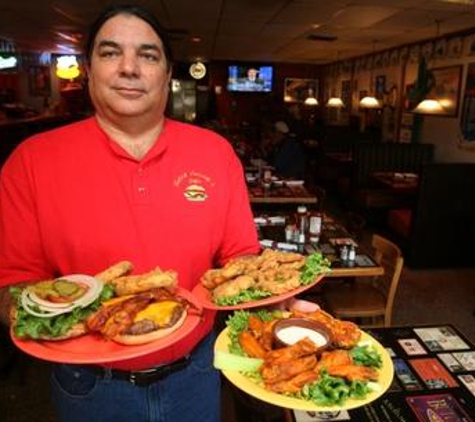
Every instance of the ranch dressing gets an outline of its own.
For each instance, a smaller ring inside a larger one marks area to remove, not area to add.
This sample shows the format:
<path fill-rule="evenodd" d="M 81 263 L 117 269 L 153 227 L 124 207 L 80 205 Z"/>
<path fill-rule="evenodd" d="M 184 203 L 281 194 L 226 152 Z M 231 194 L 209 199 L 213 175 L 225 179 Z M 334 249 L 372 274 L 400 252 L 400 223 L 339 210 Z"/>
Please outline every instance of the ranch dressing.
<path fill-rule="evenodd" d="M 308 337 L 317 347 L 323 346 L 328 343 L 326 337 L 317 331 L 308 328 L 297 326 L 291 326 L 280 329 L 277 333 L 277 337 L 282 341 L 287 344 L 292 345 L 296 343 L 306 337 Z"/>

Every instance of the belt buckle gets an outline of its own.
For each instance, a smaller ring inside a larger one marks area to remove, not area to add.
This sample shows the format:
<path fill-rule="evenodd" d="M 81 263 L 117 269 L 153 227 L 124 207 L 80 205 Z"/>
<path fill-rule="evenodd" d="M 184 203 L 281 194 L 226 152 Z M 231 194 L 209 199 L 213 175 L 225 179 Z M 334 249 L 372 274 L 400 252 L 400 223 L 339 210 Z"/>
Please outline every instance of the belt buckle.
<path fill-rule="evenodd" d="M 142 377 L 146 378 L 150 376 L 152 376 L 156 374 L 159 374 L 166 365 L 161 365 L 155 367 L 138 371 L 131 372 L 129 375 L 128 379 L 131 384 L 135 386 L 139 384 L 140 382 L 140 377 Z"/>

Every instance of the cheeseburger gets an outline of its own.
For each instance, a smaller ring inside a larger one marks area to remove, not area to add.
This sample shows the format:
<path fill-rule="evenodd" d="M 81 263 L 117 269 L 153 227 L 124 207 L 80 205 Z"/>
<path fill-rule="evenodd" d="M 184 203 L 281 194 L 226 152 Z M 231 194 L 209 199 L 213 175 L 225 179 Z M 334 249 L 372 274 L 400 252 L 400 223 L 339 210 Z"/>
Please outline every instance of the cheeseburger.
<path fill-rule="evenodd" d="M 106 338 L 122 344 L 130 345 L 143 344 L 159 339 L 178 329 L 185 321 L 187 314 L 188 303 L 183 299 L 176 296 L 169 290 L 165 288 L 155 288 L 145 292 L 114 298 L 104 303 L 99 311 L 90 316 L 87 321 L 87 326 L 90 331 L 100 332 Z"/>

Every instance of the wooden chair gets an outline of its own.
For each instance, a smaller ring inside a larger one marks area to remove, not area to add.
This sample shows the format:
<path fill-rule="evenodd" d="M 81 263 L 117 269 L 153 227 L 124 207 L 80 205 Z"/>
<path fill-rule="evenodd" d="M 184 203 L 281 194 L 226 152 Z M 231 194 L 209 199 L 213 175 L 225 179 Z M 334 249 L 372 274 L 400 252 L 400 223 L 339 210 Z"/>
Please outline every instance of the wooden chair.
<path fill-rule="evenodd" d="M 398 246 L 378 235 L 373 235 L 372 245 L 375 250 L 375 260 L 384 268 L 385 272 L 384 276 L 369 280 L 356 280 L 350 285 L 332 285 L 330 280 L 323 288 L 323 297 L 330 313 L 340 319 L 347 319 L 354 320 L 364 327 L 375 326 L 390 326 L 394 299 L 404 262 L 401 252 Z"/>

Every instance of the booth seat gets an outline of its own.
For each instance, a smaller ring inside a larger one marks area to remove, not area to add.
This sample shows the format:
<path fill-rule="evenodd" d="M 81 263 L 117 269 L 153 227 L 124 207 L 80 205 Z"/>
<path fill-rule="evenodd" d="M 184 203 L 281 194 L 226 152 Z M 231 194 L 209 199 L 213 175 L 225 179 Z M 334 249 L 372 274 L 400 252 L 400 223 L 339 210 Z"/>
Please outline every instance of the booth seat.
<path fill-rule="evenodd" d="M 412 215 L 412 210 L 408 209 L 395 209 L 389 211 L 388 216 L 388 224 L 391 230 L 402 238 L 406 239 L 409 238 Z"/>
<path fill-rule="evenodd" d="M 422 166 L 420 174 L 416 200 L 413 208 L 399 208 L 391 210 L 388 214 L 388 226 L 402 248 L 408 265 L 415 268 L 439 268 L 462 267 L 466 266 L 475 267 L 475 164 L 461 163 L 435 163 Z"/>

